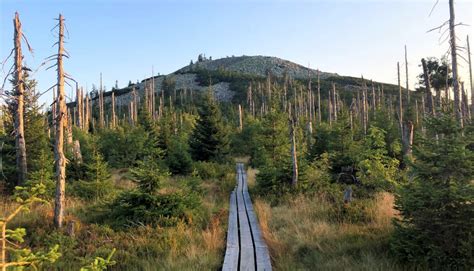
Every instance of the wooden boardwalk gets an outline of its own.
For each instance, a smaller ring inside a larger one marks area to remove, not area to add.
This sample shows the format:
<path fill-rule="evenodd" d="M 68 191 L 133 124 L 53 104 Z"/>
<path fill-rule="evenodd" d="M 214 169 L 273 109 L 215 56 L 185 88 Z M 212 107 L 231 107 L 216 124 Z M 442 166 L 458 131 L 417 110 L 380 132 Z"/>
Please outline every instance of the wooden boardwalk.
<path fill-rule="evenodd" d="M 229 223 L 227 235 L 227 244 L 224 262 L 222 270 L 272 270 L 268 249 L 262 237 L 260 229 L 252 204 L 248 191 L 247 184 L 247 176 L 243 163 L 237 163 L 237 186 L 232 192 L 230 197 L 229 216 Z"/>

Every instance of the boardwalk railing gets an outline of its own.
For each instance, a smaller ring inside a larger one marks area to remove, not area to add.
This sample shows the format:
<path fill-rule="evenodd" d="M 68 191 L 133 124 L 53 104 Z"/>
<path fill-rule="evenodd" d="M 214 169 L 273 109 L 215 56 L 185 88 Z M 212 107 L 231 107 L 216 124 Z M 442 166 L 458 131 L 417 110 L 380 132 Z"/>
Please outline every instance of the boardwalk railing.
<path fill-rule="evenodd" d="M 227 235 L 227 247 L 223 266 L 222 270 L 226 271 L 231 270 L 272 270 L 268 249 L 262 237 L 259 225 L 253 209 L 252 203 L 248 192 L 246 172 L 243 163 L 237 163 L 237 186 L 232 192 L 230 197 L 229 216 L 229 223 Z"/>

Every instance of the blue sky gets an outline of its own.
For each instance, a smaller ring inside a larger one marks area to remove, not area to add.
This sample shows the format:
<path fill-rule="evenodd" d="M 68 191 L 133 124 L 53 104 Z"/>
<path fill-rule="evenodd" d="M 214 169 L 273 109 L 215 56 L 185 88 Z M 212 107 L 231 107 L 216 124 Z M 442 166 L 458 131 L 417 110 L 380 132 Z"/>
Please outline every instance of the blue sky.
<path fill-rule="evenodd" d="M 200 53 L 217 58 L 234 55 L 267 55 L 280 57 L 307 66 L 344 75 L 358 76 L 390 83 L 396 83 L 396 62 L 404 63 L 404 45 L 407 44 L 411 87 L 415 85 L 415 77 L 420 71 L 419 64 L 421 57 L 434 56 L 440 57 L 447 49 L 448 43 L 439 44 L 440 32 L 425 33 L 430 29 L 439 25 L 449 17 L 447 0 L 441 0 L 430 17 L 429 12 L 437 0 L 361 1 L 349 0 L 317 1 L 221 0 L 207 1 L 83 0 L 34 0 L 26 1 L 0 0 L 0 58 L 5 59 L 12 47 L 13 26 L 12 21 L 15 11 L 19 11 L 24 31 L 35 51 L 34 56 L 25 51 L 25 60 L 30 67 L 37 68 L 47 56 L 55 53 L 56 48 L 51 47 L 57 38 L 51 30 L 59 13 L 64 14 L 69 35 L 66 46 L 72 58 L 65 60 L 65 69 L 82 85 L 90 90 L 93 83 L 97 84 L 102 71 L 104 84 L 109 90 L 117 79 L 119 86 L 125 86 L 129 80 L 135 81 L 151 75 L 152 65 L 155 73 L 168 74 L 187 64 Z M 473 2 L 457 0 L 456 5 L 457 21 L 472 25 Z M 44 66 L 33 75 L 39 82 L 39 89 L 43 91 L 55 83 L 55 70 L 45 71 Z M 457 28 L 461 46 L 465 44 L 466 35 L 472 33 L 472 26 Z M 467 79 L 467 64 L 461 61 L 462 75 Z M 8 63 L 0 74 L 1 80 L 7 71 Z M 46 101 L 51 99 L 51 92 L 41 99 Z"/>

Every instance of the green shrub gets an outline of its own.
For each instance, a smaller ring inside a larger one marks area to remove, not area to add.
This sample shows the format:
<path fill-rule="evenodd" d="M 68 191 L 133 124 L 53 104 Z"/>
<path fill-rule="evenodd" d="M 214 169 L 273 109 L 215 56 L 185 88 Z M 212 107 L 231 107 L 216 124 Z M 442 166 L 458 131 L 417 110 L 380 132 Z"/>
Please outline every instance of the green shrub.
<path fill-rule="evenodd" d="M 235 170 L 231 165 L 225 164 L 220 164 L 213 162 L 205 162 L 199 161 L 201 162 L 196 162 L 193 164 L 194 168 L 194 175 L 198 176 L 203 179 L 217 179 L 222 178 L 229 172 L 234 172 Z"/>
<path fill-rule="evenodd" d="M 105 221 L 118 228 L 126 226 L 147 224 L 165 226 L 174 226 L 180 221 L 193 222 L 193 213 L 200 205 L 200 199 L 193 193 L 186 193 L 176 192 L 168 194 L 151 194 L 142 192 L 137 190 L 126 192 L 122 192 L 109 206 L 109 212 Z"/>
<path fill-rule="evenodd" d="M 167 148 L 166 162 L 170 170 L 174 174 L 181 174 L 183 175 L 191 173 L 192 169 L 192 160 L 191 156 L 189 152 L 189 147 L 186 141 L 182 140 L 177 137 L 172 137 L 169 145 Z"/>
<path fill-rule="evenodd" d="M 111 179 L 111 175 L 109 171 L 107 163 L 103 159 L 101 155 L 95 150 L 91 162 L 84 165 L 85 170 L 85 180 L 81 180 L 73 181 L 67 188 L 69 189 L 69 193 L 75 196 L 86 199 L 92 199 L 105 198 L 112 194 L 115 190 L 115 187 Z"/>
<path fill-rule="evenodd" d="M 159 164 L 156 160 L 151 157 L 146 157 L 143 161 L 139 161 L 137 167 L 131 169 L 131 173 L 133 177 L 133 181 L 137 183 L 138 188 L 141 192 L 148 193 L 153 193 L 157 191 L 161 186 L 164 181 L 169 175 L 168 171 L 163 170 L 163 166 Z"/>
<path fill-rule="evenodd" d="M 472 205 L 474 201 L 474 186 L 472 180 L 474 173 L 473 129 L 468 124 L 466 129 L 461 129 L 455 117 L 450 114 L 441 113 L 437 117 L 426 119 L 427 131 L 425 135 L 417 140 L 417 144 L 414 149 L 414 161 L 412 165 L 414 180 L 401 187 L 396 196 L 396 207 L 400 212 L 401 218 L 394 220 L 395 228 L 391 244 L 393 253 L 402 261 L 415 263 L 431 269 L 448 270 L 472 270 L 474 266 L 473 250 L 474 244 L 474 209 Z"/>

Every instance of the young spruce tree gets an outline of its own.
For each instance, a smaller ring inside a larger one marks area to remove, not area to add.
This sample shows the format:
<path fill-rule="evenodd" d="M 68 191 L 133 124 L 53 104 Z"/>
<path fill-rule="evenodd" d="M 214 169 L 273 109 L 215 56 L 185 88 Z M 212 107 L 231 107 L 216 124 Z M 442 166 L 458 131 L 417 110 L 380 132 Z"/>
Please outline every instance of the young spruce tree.
<path fill-rule="evenodd" d="M 199 110 L 199 118 L 190 140 L 191 153 L 194 160 L 205 161 L 213 161 L 218 162 L 226 159 L 229 153 L 230 143 L 228 131 L 222 119 L 220 110 L 210 91 L 208 91 L 204 98 Z"/>
<path fill-rule="evenodd" d="M 395 220 L 395 230 L 392 242 L 393 251 L 401 260 L 417 263 L 429 269 L 450 270 L 472 270 L 474 263 L 472 252 L 474 245 L 474 209 L 472 205 L 474 201 L 474 188 L 473 184 L 474 168 L 473 134 L 472 127 L 468 126 L 463 130 L 452 114 L 440 113 L 439 116 L 430 118 L 426 121 L 428 133 L 417 141 L 418 145 L 414 149 L 414 160 L 412 167 L 415 178 L 400 189 L 396 199 L 396 207 L 400 212 L 401 218 Z"/>

